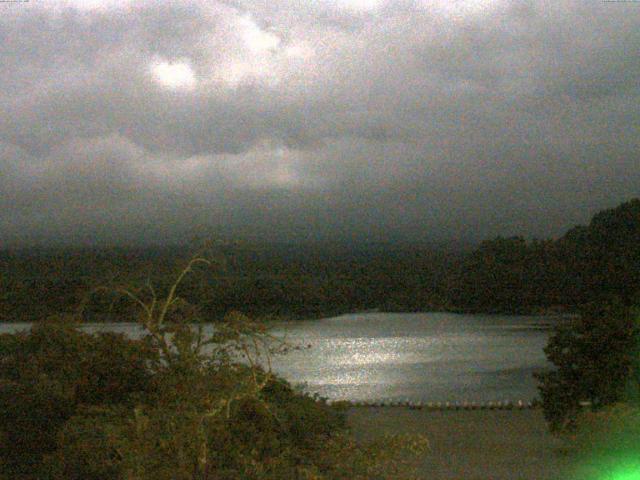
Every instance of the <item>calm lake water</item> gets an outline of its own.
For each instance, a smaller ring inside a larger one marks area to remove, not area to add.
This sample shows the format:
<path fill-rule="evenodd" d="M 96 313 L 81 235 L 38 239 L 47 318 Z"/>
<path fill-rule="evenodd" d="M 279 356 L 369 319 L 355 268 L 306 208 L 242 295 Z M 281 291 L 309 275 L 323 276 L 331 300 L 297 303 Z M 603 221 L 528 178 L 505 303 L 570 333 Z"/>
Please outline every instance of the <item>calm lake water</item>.
<path fill-rule="evenodd" d="M 537 396 L 536 384 L 531 373 L 548 367 L 543 351 L 550 331 L 539 327 L 540 323 L 549 324 L 560 320 L 553 317 L 470 315 L 440 313 L 396 314 L 379 313 L 345 315 L 326 319 L 303 322 L 277 323 L 272 333 L 285 336 L 293 344 L 309 347 L 273 359 L 274 370 L 293 383 L 304 386 L 306 390 L 334 400 L 345 399 L 356 401 L 389 400 L 434 401 L 476 401 L 531 400 Z M 125 332 L 133 337 L 140 333 L 139 327 L 133 324 L 92 324 L 85 327 L 91 331 L 105 330 Z M 0 324 L 0 333 L 28 328 L 29 324 Z"/>

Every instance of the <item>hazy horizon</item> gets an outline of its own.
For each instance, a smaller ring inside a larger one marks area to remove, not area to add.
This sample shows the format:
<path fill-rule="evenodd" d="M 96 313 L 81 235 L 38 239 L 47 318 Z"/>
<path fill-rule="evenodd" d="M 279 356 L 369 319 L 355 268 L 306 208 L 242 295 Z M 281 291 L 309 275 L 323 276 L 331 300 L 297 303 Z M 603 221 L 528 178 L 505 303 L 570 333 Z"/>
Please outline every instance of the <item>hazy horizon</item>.
<path fill-rule="evenodd" d="M 558 240 L 573 228 L 588 226 L 593 215 L 605 209 L 601 209 L 591 213 L 584 222 L 571 225 L 557 234 L 549 236 L 527 235 L 516 232 L 504 232 L 480 238 L 466 238 L 462 237 L 439 239 L 435 237 L 426 237 L 422 239 L 391 238 L 373 240 L 364 238 L 325 238 L 321 239 L 303 238 L 262 238 L 258 236 L 249 236 L 236 233 L 224 235 L 217 231 L 199 231 L 191 235 L 180 236 L 181 231 L 176 232 L 176 236 L 166 240 L 144 238 L 114 239 L 92 236 L 87 238 L 69 237 L 50 238 L 46 237 L 29 239 L 30 241 L 5 242 L 0 245 L 0 250 L 94 249 L 188 249 L 196 251 L 209 243 L 224 245 L 234 245 L 251 249 L 259 248 L 275 249 L 291 247 L 305 249 L 329 250 L 333 249 L 344 250 L 365 250 L 370 249 L 379 250 L 419 248 L 440 251 L 461 252 L 475 248 L 484 241 L 499 238 L 521 237 L 528 241 L 541 240 Z"/>

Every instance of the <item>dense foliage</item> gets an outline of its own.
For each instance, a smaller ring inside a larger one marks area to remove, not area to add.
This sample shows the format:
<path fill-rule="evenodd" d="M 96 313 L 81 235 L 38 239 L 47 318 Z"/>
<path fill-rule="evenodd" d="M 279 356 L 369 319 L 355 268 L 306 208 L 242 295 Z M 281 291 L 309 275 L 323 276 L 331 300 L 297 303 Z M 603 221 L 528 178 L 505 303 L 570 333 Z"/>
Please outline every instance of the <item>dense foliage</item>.
<path fill-rule="evenodd" d="M 580 306 L 604 295 L 617 296 L 627 305 L 634 304 L 640 291 L 640 199 L 634 199 L 615 208 L 597 213 L 587 227 L 575 227 L 558 240 L 533 241 L 527 242 L 523 237 L 500 238 L 485 242 L 450 269 L 443 289 L 449 305 L 466 311 L 522 313 L 526 312 L 562 310 L 576 311 Z"/>
<path fill-rule="evenodd" d="M 636 199 L 595 215 L 588 226 L 573 228 L 558 240 L 527 240 L 521 237 L 501 238 L 486 241 L 468 253 L 451 249 L 393 245 L 222 245 L 220 251 L 227 260 L 224 265 L 202 270 L 197 277 L 189 278 L 181 285 L 180 295 L 193 303 L 197 302 L 207 319 L 221 319 L 230 310 L 240 310 L 251 315 L 270 315 L 307 318 L 352 311 L 376 309 L 391 311 L 449 310 L 514 313 L 571 311 L 603 294 L 617 295 L 627 304 L 634 303 L 640 284 L 640 200 Z M 96 283 L 139 283 L 149 276 L 156 285 L 167 285 L 176 266 L 182 262 L 186 248 L 172 247 L 141 248 L 49 249 L 0 252 L 0 321 L 36 320 L 52 314 L 71 312 Z M 92 309 L 86 311 L 86 320 L 130 318 L 130 304 L 122 299 L 105 299 L 91 301 Z"/>
<path fill-rule="evenodd" d="M 221 320 L 229 311 L 238 310 L 252 316 L 274 315 L 295 318 L 310 318 L 353 311 L 379 308 L 385 310 L 413 310 L 443 308 L 437 287 L 452 259 L 452 254 L 426 248 L 379 245 L 356 247 L 325 245 L 309 245 L 303 246 L 230 244 L 217 247 L 225 261 L 209 268 L 202 266 L 197 276 L 186 278 L 180 287 L 180 296 L 197 305 L 208 320 Z M 173 273 L 184 260 L 189 247 L 160 247 L 130 248 L 43 249 L 0 252 L 0 321 L 33 321 L 58 313 L 71 313 L 96 284 L 142 284 L 148 278 L 161 289 L 171 283 Z M 85 314 L 86 321 L 119 320 L 130 318 L 133 306 L 122 297 L 101 297 L 93 297 Z"/>
<path fill-rule="evenodd" d="M 201 263 L 209 263 L 197 257 L 189 262 L 172 285 L 158 292 L 148 283 L 146 291 L 116 290 L 140 308 L 139 320 L 146 334 L 140 341 L 113 334 L 90 335 L 67 323 L 49 322 L 35 325 L 29 332 L 0 336 L 0 480 L 124 480 L 339 479 L 406 478 L 412 473 L 405 460 L 425 444 L 419 439 L 412 442 L 397 437 L 366 445 L 357 445 L 348 434 L 342 409 L 295 391 L 270 371 L 269 358 L 284 346 L 270 336 L 263 325 L 235 312 L 207 333 L 192 322 L 198 320 L 198 309 L 177 295 L 181 281 Z"/>
<path fill-rule="evenodd" d="M 615 299 L 596 302 L 583 306 L 581 315 L 569 323 L 559 326 L 551 337 L 545 351 L 548 359 L 555 366 L 554 370 L 537 375 L 544 413 L 553 431 L 572 430 L 576 425 L 576 421 L 582 409 L 581 402 L 588 402 L 591 410 L 596 411 L 626 399 L 637 399 L 640 388 L 640 326 L 637 313 Z"/>
<path fill-rule="evenodd" d="M 563 282 L 567 282 L 570 276 L 563 263 L 564 258 L 553 241 L 538 241 L 528 242 L 521 237 L 499 238 L 484 242 L 452 269 L 446 280 L 447 284 L 446 290 L 449 304 L 464 311 L 521 313 L 568 306 L 574 302 L 567 297 L 567 289 Z"/>
<path fill-rule="evenodd" d="M 118 334 L 104 333 L 94 336 L 83 333 L 69 324 L 52 322 L 35 325 L 31 331 L 0 336 L 0 460 L 0 470 L 9 478 L 38 478 L 38 468 L 44 457 L 57 449 L 58 435 L 67 422 L 78 413 L 79 409 L 94 406 L 108 407 L 113 406 L 132 407 L 136 395 L 150 395 L 157 387 L 146 364 L 154 354 L 143 342 L 130 341 Z"/>

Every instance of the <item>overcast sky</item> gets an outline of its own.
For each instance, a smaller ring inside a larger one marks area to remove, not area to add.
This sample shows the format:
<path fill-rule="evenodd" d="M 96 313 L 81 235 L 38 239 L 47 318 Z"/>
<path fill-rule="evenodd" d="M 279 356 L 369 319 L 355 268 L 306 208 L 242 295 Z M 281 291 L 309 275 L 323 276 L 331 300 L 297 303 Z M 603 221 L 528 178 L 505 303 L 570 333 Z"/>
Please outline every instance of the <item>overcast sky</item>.
<path fill-rule="evenodd" d="M 0 244 L 174 242 L 195 234 L 215 234 L 274 240 L 466 241 L 499 235 L 558 236 L 575 223 L 585 223 L 592 214 L 640 194 L 640 2 L 483 0 L 235 0 L 221 1 L 33 0 L 27 3 L 0 3 Z"/>

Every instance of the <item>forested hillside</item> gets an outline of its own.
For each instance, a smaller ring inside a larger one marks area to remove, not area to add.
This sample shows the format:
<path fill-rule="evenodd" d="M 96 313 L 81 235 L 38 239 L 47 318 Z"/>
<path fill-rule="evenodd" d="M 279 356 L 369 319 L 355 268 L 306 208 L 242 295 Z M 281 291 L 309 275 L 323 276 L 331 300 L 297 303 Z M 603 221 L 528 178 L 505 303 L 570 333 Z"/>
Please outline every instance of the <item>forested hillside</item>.
<path fill-rule="evenodd" d="M 179 293 L 181 297 L 198 304 L 202 318 L 219 319 L 232 309 L 256 316 L 266 315 L 293 318 L 309 318 L 358 310 L 379 309 L 390 310 L 414 310 L 440 308 L 444 303 L 438 296 L 438 287 L 453 261 L 453 254 L 426 248 L 397 247 L 386 245 L 351 246 L 319 245 L 306 246 L 229 244 L 215 246 L 212 256 L 217 260 L 209 267 L 202 267 L 183 282 Z M 4 321 L 27 321 L 57 313 L 71 313 L 82 302 L 86 302 L 85 313 L 87 319 L 119 320 L 131 314 L 131 304 L 124 298 L 102 293 L 89 294 L 97 286 L 145 285 L 148 279 L 159 290 L 165 288 L 193 249 L 188 247 L 151 247 L 147 248 L 87 249 L 47 249 L 1 253 L 2 288 L 0 296 L 0 318 Z"/>
<path fill-rule="evenodd" d="M 554 311 L 574 311 L 579 305 L 603 296 L 617 295 L 626 303 L 632 303 L 640 288 L 640 200 L 636 199 L 594 216 L 589 225 L 575 227 L 558 239 L 528 241 L 521 237 L 498 238 L 484 242 L 467 253 L 443 248 L 390 245 L 276 245 L 222 244 L 213 249 L 216 262 L 210 267 L 200 269 L 183 284 L 180 294 L 186 301 L 198 299 L 201 317 L 208 319 L 218 319 L 231 310 L 239 310 L 248 314 L 308 318 L 352 311 L 376 309 L 391 311 L 442 310 L 479 312 L 530 313 Z M 89 293 L 97 286 L 142 285 L 148 280 L 160 290 L 194 250 L 187 247 L 44 249 L 0 252 L 0 321 L 34 320 L 58 313 L 71 312 L 84 301 L 87 319 L 126 319 L 131 305 L 122 298 Z"/>
<path fill-rule="evenodd" d="M 521 237 L 499 238 L 484 242 L 452 268 L 442 288 L 451 307 L 471 311 L 525 312 L 539 310 L 557 309 L 572 310 L 579 305 L 606 296 L 617 295 L 626 303 L 632 303 L 640 291 L 640 199 L 635 199 L 610 210 L 605 210 L 595 215 L 589 225 L 575 227 L 558 240 L 528 241 Z"/>

